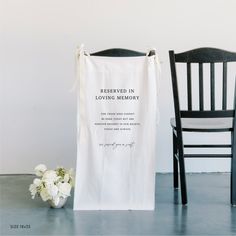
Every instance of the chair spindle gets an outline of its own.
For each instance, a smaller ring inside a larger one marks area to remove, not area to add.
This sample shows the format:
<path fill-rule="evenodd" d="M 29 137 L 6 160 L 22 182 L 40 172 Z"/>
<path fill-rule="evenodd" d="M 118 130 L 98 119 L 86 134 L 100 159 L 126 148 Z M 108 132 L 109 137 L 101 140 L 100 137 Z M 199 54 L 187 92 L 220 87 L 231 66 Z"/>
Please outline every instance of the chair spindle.
<path fill-rule="evenodd" d="M 222 94 L 222 109 L 225 110 L 226 110 L 227 106 L 227 63 L 225 62 L 223 62 L 223 79 Z"/>
<path fill-rule="evenodd" d="M 210 82 L 211 98 L 211 110 L 214 111 L 215 109 L 215 65 L 214 63 L 210 63 Z"/>
<path fill-rule="evenodd" d="M 188 104 L 188 110 L 192 110 L 192 94 L 191 89 L 192 91 L 191 78 L 191 64 L 189 63 L 187 63 L 187 88 Z"/>
<path fill-rule="evenodd" d="M 204 93 L 203 88 L 203 64 L 201 63 L 199 63 L 199 105 L 200 111 L 204 110 L 204 95 L 203 91 Z"/>

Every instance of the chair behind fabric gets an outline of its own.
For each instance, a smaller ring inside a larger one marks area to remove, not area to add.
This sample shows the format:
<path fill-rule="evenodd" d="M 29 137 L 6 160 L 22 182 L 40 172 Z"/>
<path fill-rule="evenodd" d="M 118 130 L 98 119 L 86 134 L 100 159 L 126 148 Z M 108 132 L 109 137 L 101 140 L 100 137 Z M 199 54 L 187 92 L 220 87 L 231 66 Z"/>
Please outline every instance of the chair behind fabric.
<path fill-rule="evenodd" d="M 96 52 L 91 54 L 93 56 L 98 56 L 115 57 L 130 57 L 143 56 L 147 55 L 145 53 L 131 50 L 119 48 L 111 48 L 113 49 L 109 49 L 101 51 Z M 155 55 L 153 51 L 150 51 L 149 56 Z"/>

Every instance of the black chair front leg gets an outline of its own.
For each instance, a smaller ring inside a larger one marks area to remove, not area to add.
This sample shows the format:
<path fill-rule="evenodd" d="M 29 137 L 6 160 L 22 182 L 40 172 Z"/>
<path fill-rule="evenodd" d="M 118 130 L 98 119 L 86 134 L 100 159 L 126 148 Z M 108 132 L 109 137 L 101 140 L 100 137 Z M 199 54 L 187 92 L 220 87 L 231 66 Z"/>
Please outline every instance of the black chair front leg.
<path fill-rule="evenodd" d="M 178 180 L 178 164 L 177 155 L 178 151 L 177 146 L 177 139 L 174 129 L 173 130 L 173 184 L 175 189 L 177 189 L 179 187 Z"/>
<path fill-rule="evenodd" d="M 187 192 L 186 179 L 185 170 L 184 155 L 183 144 L 182 146 L 181 140 L 178 139 L 178 154 L 179 162 L 180 176 L 181 192 L 182 204 L 185 205 L 187 204 Z"/>
<path fill-rule="evenodd" d="M 232 155 L 231 162 L 231 204 L 234 206 L 236 206 L 236 132 L 234 131 L 233 130 L 231 137 L 232 142 L 231 151 Z"/>

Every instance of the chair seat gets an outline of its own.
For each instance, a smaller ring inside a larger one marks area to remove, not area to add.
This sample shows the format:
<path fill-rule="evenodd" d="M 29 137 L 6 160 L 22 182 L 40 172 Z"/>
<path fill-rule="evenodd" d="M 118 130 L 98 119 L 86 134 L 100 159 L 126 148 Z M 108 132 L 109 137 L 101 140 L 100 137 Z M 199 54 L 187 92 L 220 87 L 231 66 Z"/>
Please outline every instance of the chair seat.
<path fill-rule="evenodd" d="M 229 117 L 226 118 L 181 118 L 182 123 L 182 127 L 183 131 L 200 131 L 204 132 L 223 131 L 232 131 L 233 129 L 233 118 Z M 175 128 L 176 128 L 176 123 L 175 118 L 171 118 L 170 122 L 172 127 Z"/>

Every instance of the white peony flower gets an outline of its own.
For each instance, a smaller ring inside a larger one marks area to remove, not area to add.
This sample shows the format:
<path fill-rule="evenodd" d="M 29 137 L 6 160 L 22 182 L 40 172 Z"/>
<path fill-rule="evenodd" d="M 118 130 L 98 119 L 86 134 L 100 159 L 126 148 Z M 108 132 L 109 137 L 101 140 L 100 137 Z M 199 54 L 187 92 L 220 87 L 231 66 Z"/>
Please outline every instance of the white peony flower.
<path fill-rule="evenodd" d="M 52 184 L 48 184 L 46 188 L 48 193 L 51 197 L 55 197 L 58 193 L 58 187 L 56 185 Z"/>
<path fill-rule="evenodd" d="M 57 176 L 56 171 L 52 170 L 47 170 L 43 175 L 42 180 L 46 182 L 53 182 L 57 181 L 59 177 Z"/>
<path fill-rule="evenodd" d="M 46 188 L 43 188 L 40 193 L 40 195 L 43 201 L 46 201 L 51 199 L 51 198 Z"/>
<path fill-rule="evenodd" d="M 73 169 L 71 168 L 68 172 L 69 175 L 71 179 L 70 182 L 71 186 L 74 187 L 75 185 L 75 173 Z"/>
<path fill-rule="evenodd" d="M 64 178 L 64 182 L 68 183 L 70 176 L 69 178 L 69 174 L 65 174 Z"/>
<path fill-rule="evenodd" d="M 30 184 L 29 189 L 30 193 L 31 191 L 32 199 L 34 199 L 37 192 L 37 186 L 34 184 Z"/>
<path fill-rule="evenodd" d="M 43 176 L 44 172 L 48 169 L 47 168 L 44 164 L 40 164 L 35 167 L 35 171 L 36 175 L 40 177 Z"/>
<path fill-rule="evenodd" d="M 70 196 L 71 186 L 69 183 L 58 183 L 58 188 L 61 195 L 62 193 L 62 196 L 66 196 L 64 197 L 69 196 Z"/>
<path fill-rule="evenodd" d="M 36 187 L 40 186 L 40 185 L 42 181 L 40 179 L 36 178 L 35 178 L 33 182 L 34 185 L 36 185 Z"/>

